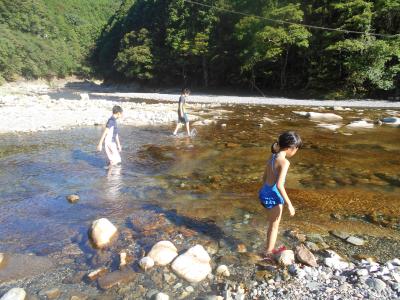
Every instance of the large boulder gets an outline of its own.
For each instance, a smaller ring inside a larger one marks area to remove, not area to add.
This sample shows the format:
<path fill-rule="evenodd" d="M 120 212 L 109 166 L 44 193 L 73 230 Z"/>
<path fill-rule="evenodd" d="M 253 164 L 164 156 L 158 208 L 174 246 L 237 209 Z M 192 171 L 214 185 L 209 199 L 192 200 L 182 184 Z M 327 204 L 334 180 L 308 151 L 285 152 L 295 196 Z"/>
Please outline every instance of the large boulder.
<path fill-rule="evenodd" d="M 187 250 L 184 254 L 183 254 L 178 257 L 172 264 L 172 268 L 175 273 L 179 276 L 192 283 L 196 283 L 204 280 L 211 271 L 210 261 L 211 259 L 209 255 L 201 245 L 197 245 Z"/>
<path fill-rule="evenodd" d="M 109 220 L 105 218 L 101 218 L 93 222 L 91 228 L 90 235 L 92 239 L 92 240 L 97 248 L 102 248 L 106 246 L 110 243 L 112 237 L 117 233 L 117 229 Z"/>
<path fill-rule="evenodd" d="M 24 300 L 26 297 L 26 293 L 24 289 L 20 288 L 13 288 L 10 290 L 0 298 L 0 300 Z"/>
<path fill-rule="evenodd" d="M 146 255 L 152 259 L 156 265 L 164 266 L 172 262 L 178 254 L 177 252 L 177 248 L 174 246 L 172 242 L 168 241 L 160 241 L 153 246 L 150 252 Z"/>

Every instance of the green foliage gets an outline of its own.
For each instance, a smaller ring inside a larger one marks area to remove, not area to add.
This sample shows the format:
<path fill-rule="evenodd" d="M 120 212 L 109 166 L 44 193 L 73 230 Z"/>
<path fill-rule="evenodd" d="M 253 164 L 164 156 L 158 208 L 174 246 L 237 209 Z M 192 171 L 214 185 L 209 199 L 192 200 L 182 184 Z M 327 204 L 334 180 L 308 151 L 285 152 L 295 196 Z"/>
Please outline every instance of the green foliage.
<path fill-rule="evenodd" d="M 101 30 L 118 6 L 118 2 L 111 0 L 66 0 L 62 1 L 52 0 L 18 0 L 12 1 L 0 0 L 0 76 L 8 80 L 14 80 L 21 76 L 30 79 L 38 78 L 63 77 L 73 74 L 89 75 L 92 71 L 87 59 L 95 44 L 97 38 Z"/>

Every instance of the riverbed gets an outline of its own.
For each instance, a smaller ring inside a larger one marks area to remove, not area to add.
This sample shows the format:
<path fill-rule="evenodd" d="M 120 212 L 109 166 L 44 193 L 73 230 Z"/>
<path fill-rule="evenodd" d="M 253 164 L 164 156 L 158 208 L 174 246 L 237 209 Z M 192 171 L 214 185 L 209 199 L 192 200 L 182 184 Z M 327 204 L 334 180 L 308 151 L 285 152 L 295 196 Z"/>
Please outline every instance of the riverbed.
<path fill-rule="evenodd" d="M 399 112 L 392 109 L 342 109 L 334 111 L 328 107 L 310 108 L 299 107 L 248 105 L 227 105 L 197 111 L 200 117 L 211 122 L 201 126 L 198 122 L 196 138 L 189 139 L 182 134 L 177 137 L 172 136 L 173 125 L 134 127 L 121 122 L 122 166 L 109 169 L 104 168 L 106 163 L 104 155 L 94 150 L 103 128 L 94 126 L 32 133 L 4 134 L 0 136 L 0 208 L 0 252 L 17 253 L 31 253 L 57 260 L 57 267 L 68 273 L 84 272 L 105 265 L 115 269 L 115 257 L 121 249 L 128 249 L 136 260 L 156 242 L 162 239 L 172 240 L 181 250 L 197 243 L 208 245 L 218 244 L 225 256 L 231 253 L 238 256 L 237 245 L 244 245 L 249 253 L 261 252 L 265 241 L 266 215 L 256 197 L 265 163 L 270 154 L 270 145 L 283 130 L 296 130 L 302 137 L 305 145 L 292 160 L 287 182 L 288 193 L 296 210 L 296 215 L 292 218 L 284 211 L 278 243 L 290 246 L 290 241 L 284 233 L 289 229 L 308 234 L 320 234 L 329 246 L 350 259 L 358 256 L 373 257 L 382 262 L 399 256 L 400 236 L 400 156 L 400 135 L 398 126 L 373 124 L 377 120 L 387 116 L 399 116 Z M 87 235 L 91 222 L 99 217 L 106 217 L 118 227 L 120 234 L 117 242 L 106 252 L 93 249 Z M 334 113 L 343 117 L 334 131 L 321 126 L 321 121 L 313 121 L 295 112 L 300 110 L 328 113 Z M 347 232 L 367 240 L 366 246 L 356 247 L 343 242 L 328 233 L 333 229 Z M 45 277 L 25 286 L 34 295 L 49 278 Z M 361 119 L 369 120 L 373 128 L 352 128 L 345 125 Z M 70 193 L 80 195 L 79 203 L 72 204 L 65 200 Z M 52 277 L 52 285 L 60 285 L 64 277 Z M 91 284 L 92 293 L 103 293 Z M 160 288 L 155 281 L 146 288 Z M 79 286 L 83 291 L 87 287 L 83 281 Z"/>

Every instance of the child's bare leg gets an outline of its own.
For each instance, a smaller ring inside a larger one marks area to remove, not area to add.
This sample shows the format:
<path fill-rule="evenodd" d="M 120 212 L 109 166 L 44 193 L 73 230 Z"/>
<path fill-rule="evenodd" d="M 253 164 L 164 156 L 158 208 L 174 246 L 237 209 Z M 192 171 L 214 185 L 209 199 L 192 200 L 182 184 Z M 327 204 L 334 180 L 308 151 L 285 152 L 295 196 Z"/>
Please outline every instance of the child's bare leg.
<path fill-rule="evenodd" d="M 269 210 L 269 217 L 268 215 L 269 223 L 267 232 L 267 236 L 266 253 L 268 254 L 272 253 L 273 248 L 274 249 L 277 237 L 280 222 L 283 209 L 283 205 L 277 205 Z"/>
<path fill-rule="evenodd" d="M 176 135 L 181 125 L 179 122 L 178 122 L 176 126 L 176 128 L 173 134 Z"/>
<path fill-rule="evenodd" d="M 188 136 L 190 136 L 190 133 L 189 122 L 186 122 L 186 128 Z"/>

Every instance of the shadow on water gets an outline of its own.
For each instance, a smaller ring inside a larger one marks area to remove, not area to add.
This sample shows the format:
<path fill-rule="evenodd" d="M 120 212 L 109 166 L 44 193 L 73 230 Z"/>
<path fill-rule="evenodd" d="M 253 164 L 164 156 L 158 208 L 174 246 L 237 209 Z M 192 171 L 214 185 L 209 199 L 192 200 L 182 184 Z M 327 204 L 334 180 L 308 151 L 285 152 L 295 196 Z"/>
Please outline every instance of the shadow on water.
<path fill-rule="evenodd" d="M 94 167 L 103 169 L 104 165 L 105 167 L 105 163 L 104 159 L 101 158 L 95 154 L 91 154 L 80 150 L 74 150 L 72 153 L 72 158 L 75 160 L 83 161 Z"/>
<path fill-rule="evenodd" d="M 158 214 L 162 214 L 172 223 L 177 226 L 183 226 L 200 234 L 203 234 L 207 236 L 216 241 L 224 241 L 227 246 L 232 250 L 235 250 L 237 245 L 243 242 L 231 236 L 226 235 L 224 231 L 220 227 L 216 225 L 214 221 L 209 219 L 195 219 L 181 215 L 179 215 L 175 209 L 168 210 L 161 207 L 157 205 L 147 204 L 149 205 L 143 205 L 142 209 L 153 212 Z"/>

